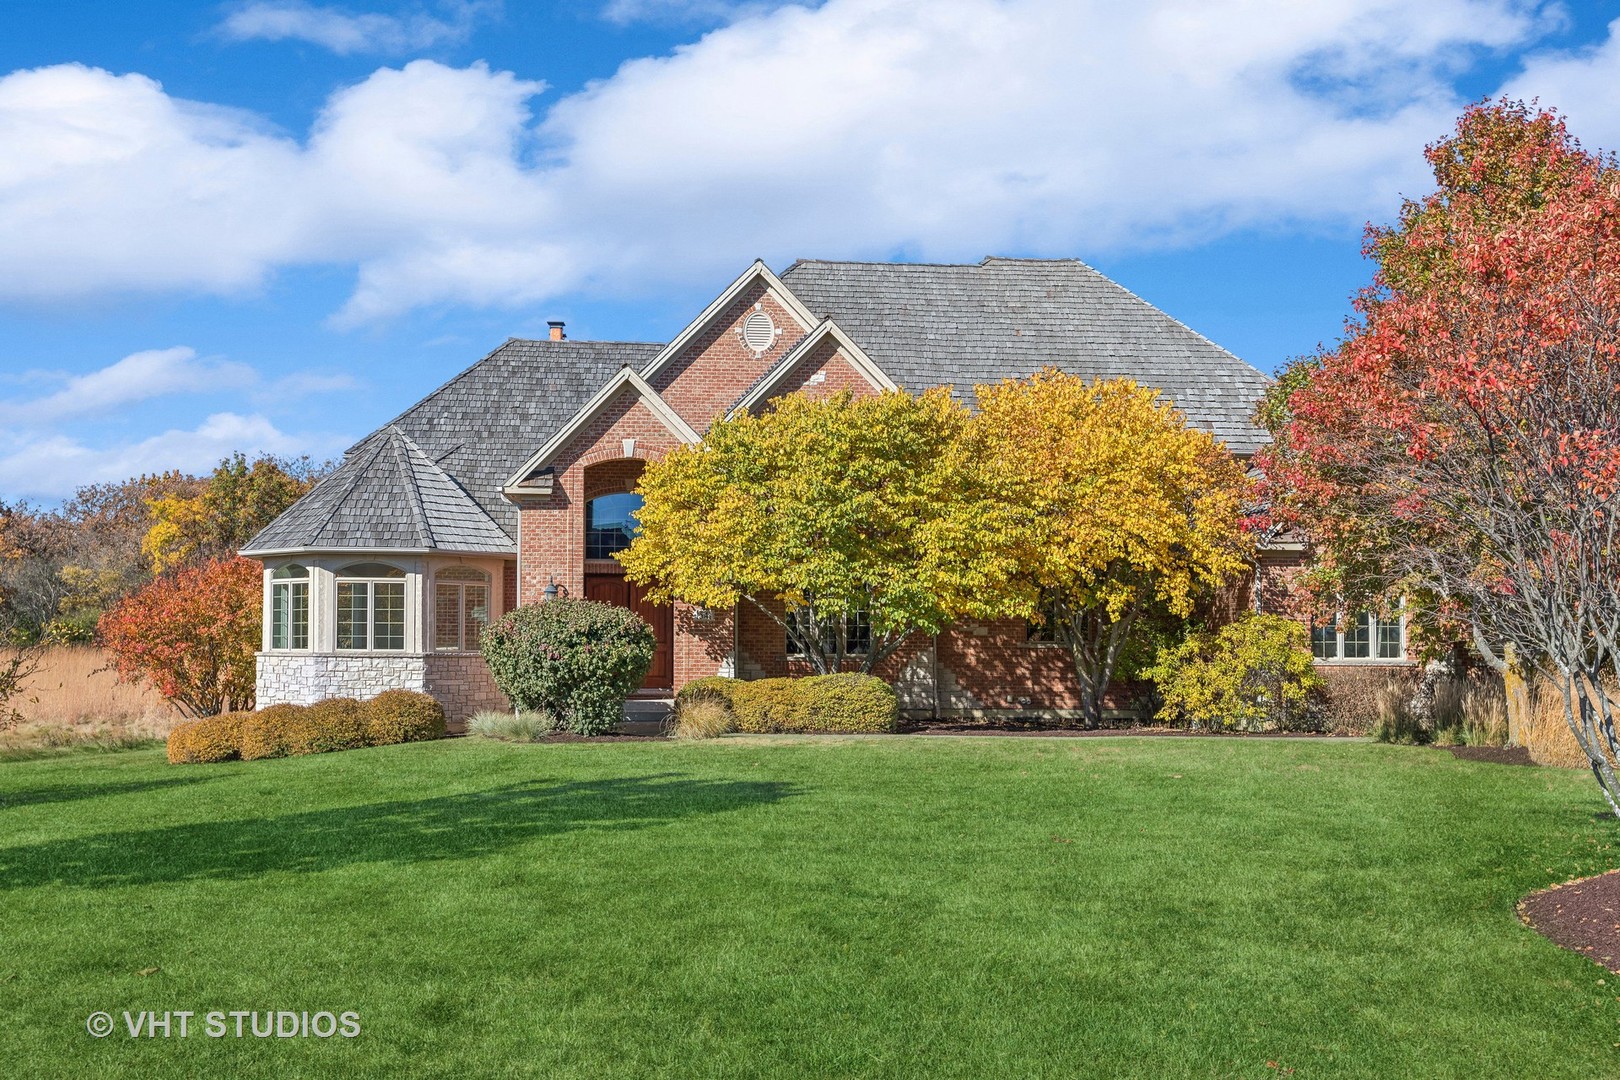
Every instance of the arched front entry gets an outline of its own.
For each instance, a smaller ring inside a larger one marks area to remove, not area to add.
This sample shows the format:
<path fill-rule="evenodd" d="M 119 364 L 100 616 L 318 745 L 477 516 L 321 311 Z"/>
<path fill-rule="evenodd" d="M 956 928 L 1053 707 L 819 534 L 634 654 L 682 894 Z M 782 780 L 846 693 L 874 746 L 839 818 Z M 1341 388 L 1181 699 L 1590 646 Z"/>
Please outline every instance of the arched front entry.
<path fill-rule="evenodd" d="M 585 478 L 585 599 L 628 607 L 649 623 L 655 633 L 656 647 L 651 667 L 642 688 L 649 691 L 672 691 L 674 675 L 673 650 L 674 626 L 672 606 L 651 604 L 643 586 L 627 581 L 614 556 L 630 544 L 637 529 L 635 514 L 641 506 L 641 497 L 634 489 L 644 463 L 636 458 L 607 461 L 587 468 Z"/>

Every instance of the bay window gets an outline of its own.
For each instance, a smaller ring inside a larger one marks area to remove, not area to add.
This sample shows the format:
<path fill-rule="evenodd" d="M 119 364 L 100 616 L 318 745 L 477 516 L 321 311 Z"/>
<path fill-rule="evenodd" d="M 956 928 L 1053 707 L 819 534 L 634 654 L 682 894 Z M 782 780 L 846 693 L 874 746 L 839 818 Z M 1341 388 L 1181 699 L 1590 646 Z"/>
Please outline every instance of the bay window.
<path fill-rule="evenodd" d="M 276 569 L 272 574 L 271 588 L 270 649 L 304 650 L 309 648 L 309 617 L 310 575 L 307 567 L 297 564 L 290 564 Z"/>
<path fill-rule="evenodd" d="M 489 575 L 468 567 L 447 567 L 434 574 L 434 648 L 440 651 L 476 651 L 479 647 L 479 637 L 489 620 Z"/>
<path fill-rule="evenodd" d="M 405 571 L 380 563 L 360 563 L 344 567 L 336 573 L 336 647 L 341 650 L 385 651 L 403 650 L 405 645 Z"/>

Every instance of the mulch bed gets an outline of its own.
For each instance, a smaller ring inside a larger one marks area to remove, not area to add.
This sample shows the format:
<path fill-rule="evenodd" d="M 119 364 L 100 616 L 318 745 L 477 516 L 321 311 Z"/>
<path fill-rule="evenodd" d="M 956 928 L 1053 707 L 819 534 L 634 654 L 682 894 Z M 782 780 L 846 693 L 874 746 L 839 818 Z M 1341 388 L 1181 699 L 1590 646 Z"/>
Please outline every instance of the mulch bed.
<path fill-rule="evenodd" d="M 1518 904 L 1519 916 L 1528 926 L 1557 944 L 1585 956 L 1615 973 L 1620 974 L 1620 869 L 1592 877 L 1556 886 L 1527 897 Z"/>
<path fill-rule="evenodd" d="M 1267 739 L 1286 738 L 1318 739 L 1349 736 L 1296 732 L 1280 733 L 1220 732 L 1144 725 L 1109 727 L 1092 729 L 1057 726 L 1038 720 L 999 719 L 969 722 L 902 721 L 898 731 L 903 734 L 1069 737 L 1160 736 L 1178 737 L 1261 738 Z"/>
<path fill-rule="evenodd" d="M 1447 748 L 1455 758 L 1464 760 L 1486 762 L 1507 765 L 1530 766 L 1534 767 L 1538 764 L 1530 757 L 1529 750 L 1524 747 L 1454 746 Z"/>

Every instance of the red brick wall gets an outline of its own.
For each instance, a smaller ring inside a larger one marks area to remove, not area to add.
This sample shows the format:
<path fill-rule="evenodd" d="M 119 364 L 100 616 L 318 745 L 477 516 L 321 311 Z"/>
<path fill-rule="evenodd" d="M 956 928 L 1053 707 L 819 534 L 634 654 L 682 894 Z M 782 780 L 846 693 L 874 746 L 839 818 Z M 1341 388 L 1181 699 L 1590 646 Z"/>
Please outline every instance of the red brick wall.
<path fill-rule="evenodd" d="M 503 567 L 503 611 L 512 611 L 518 604 L 518 587 L 517 564 L 513 562 L 506 562 Z"/>
<path fill-rule="evenodd" d="M 763 283 L 756 283 L 715 319 L 682 354 L 654 375 L 651 382 L 666 402 L 697 431 L 702 432 L 808 331 Z M 757 304 L 782 332 L 768 349 L 757 355 L 741 340 L 741 325 Z"/>
<path fill-rule="evenodd" d="M 834 339 L 828 337 L 798 361 L 772 392 L 771 399 L 798 391 L 813 399 L 822 400 L 848 390 L 859 396 L 875 394 L 877 391 L 863 373 L 850 362 Z M 809 381 L 820 373 L 825 377 L 819 382 Z"/>
<path fill-rule="evenodd" d="M 521 579 L 517 584 L 521 603 L 537 602 L 552 577 L 575 598 L 584 595 L 584 537 L 587 476 L 594 495 L 626 490 L 623 485 L 632 472 L 638 476 L 643 460 L 660 456 L 680 442 L 653 413 L 629 387 L 552 463 L 556 473 L 550 497 L 522 499 L 519 508 Z M 635 438 L 634 464 L 623 460 L 623 439 Z"/>

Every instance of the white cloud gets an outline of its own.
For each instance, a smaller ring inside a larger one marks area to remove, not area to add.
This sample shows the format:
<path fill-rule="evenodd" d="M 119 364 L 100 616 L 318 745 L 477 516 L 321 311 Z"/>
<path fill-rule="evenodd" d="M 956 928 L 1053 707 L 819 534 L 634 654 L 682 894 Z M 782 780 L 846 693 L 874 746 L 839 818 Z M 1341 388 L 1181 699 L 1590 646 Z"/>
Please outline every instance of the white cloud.
<path fill-rule="evenodd" d="M 1607 39 L 1595 46 L 1572 53 L 1539 53 L 1527 59 L 1523 73 L 1509 84 L 1506 93 L 1526 100 L 1539 97 L 1544 105 L 1555 106 L 1568 117 L 1569 127 L 1590 148 L 1620 150 L 1620 18 L 1609 24 Z"/>
<path fill-rule="evenodd" d="M 350 12 L 339 8 L 312 4 L 298 0 L 256 0 L 231 10 L 216 29 L 220 36 L 232 41 L 301 41 L 317 45 L 338 54 L 369 53 L 398 54 L 467 40 L 477 19 L 493 5 L 465 0 L 440 5 L 448 10 L 448 17 L 437 17 L 422 11 L 401 15 Z"/>
<path fill-rule="evenodd" d="M 792 3 L 806 7 L 814 7 L 820 0 L 610 0 L 603 9 L 604 18 L 621 25 L 637 22 L 685 23 L 730 21 L 749 15 L 758 14 Z"/>
<path fill-rule="evenodd" d="M 422 60 L 379 72 L 333 96 L 304 138 L 273 132 L 253 117 L 171 98 L 149 79 L 66 65 L 0 78 L 0 301 L 59 300 L 110 291 L 237 291 L 256 287 L 283 266 L 354 266 L 357 286 L 336 321 L 350 326 L 436 303 L 524 305 L 569 291 L 628 292 L 666 280 L 721 279 L 756 254 L 780 262 L 795 256 L 977 258 L 987 253 L 1081 254 L 1194 241 L 1242 227 L 1350 227 L 1392 214 L 1400 196 L 1425 186 L 1421 146 L 1445 133 L 1462 105 L 1451 80 L 1483 51 L 1521 49 L 1539 39 L 1556 8 L 1526 0 L 1204 0 L 1124 4 L 1105 0 L 834 0 L 814 9 L 791 5 L 739 17 L 668 56 L 632 61 L 537 118 L 530 111 L 544 84 L 476 65 L 461 70 Z M 1548 87 L 1609 101 L 1612 44 L 1588 54 L 1540 57 L 1531 65 Z"/>
<path fill-rule="evenodd" d="M 258 376 L 248 365 L 218 360 L 199 360 L 191 347 L 174 348 L 136 352 L 110 365 L 87 374 L 69 377 L 64 387 L 45 397 L 24 403 L 0 402 L 0 418 L 38 423 L 98 414 L 150 399 L 177 393 L 214 392 L 252 384 Z"/>
<path fill-rule="evenodd" d="M 58 499 L 87 484 L 119 481 L 132 476 L 175 469 L 204 473 L 232 452 L 290 455 L 308 453 L 318 456 L 339 453 L 349 440 L 340 437 L 285 434 L 265 417 L 224 412 L 211 415 L 194 430 L 175 429 L 141 440 L 96 449 L 63 434 L 21 443 L 0 454 L 0 489 L 9 498 Z"/>

